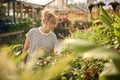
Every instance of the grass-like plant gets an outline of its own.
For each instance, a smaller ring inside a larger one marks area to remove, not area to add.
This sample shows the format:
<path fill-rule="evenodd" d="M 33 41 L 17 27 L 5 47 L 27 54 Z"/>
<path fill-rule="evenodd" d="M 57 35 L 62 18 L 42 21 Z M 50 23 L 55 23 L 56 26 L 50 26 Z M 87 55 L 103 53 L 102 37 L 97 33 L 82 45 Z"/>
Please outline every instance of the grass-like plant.
<path fill-rule="evenodd" d="M 113 75 L 115 75 L 118 77 L 119 77 L 119 73 L 116 72 L 117 70 L 119 72 L 120 67 L 119 65 L 119 61 L 120 55 L 115 52 L 111 50 L 106 49 L 96 45 L 96 44 L 82 40 L 78 39 L 66 39 L 64 42 L 65 45 L 68 46 L 68 51 L 67 51 L 63 53 L 66 53 L 61 56 L 50 55 L 43 58 L 44 52 L 45 51 L 41 50 L 35 55 L 33 55 L 32 59 L 26 64 L 24 69 L 21 72 L 17 66 L 18 62 L 26 55 L 21 55 L 17 57 L 15 57 L 12 53 L 11 49 L 8 47 L 4 47 L 0 48 L 1 55 L 0 58 L 0 65 L 1 63 L 0 70 L 1 70 L 0 77 L 1 80 L 78 80 L 76 79 L 81 80 L 79 79 L 86 80 L 94 80 L 99 78 L 101 80 L 115 80 Z M 115 74 L 111 72 L 113 74 L 108 75 L 104 74 L 104 71 L 105 70 L 111 70 L 111 66 L 113 70 L 114 68 L 115 70 L 112 72 L 115 72 L 118 74 Z M 104 60 L 108 60 L 108 64 L 110 64 L 111 65 L 106 68 L 104 70 L 103 69 L 104 65 Z M 111 79 L 108 79 L 106 76 L 110 76 Z M 38 57 L 41 56 L 42 58 Z M 102 73 L 102 69 L 103 71 Z M 100 74 L 100 78 L 99 76 Z"/>

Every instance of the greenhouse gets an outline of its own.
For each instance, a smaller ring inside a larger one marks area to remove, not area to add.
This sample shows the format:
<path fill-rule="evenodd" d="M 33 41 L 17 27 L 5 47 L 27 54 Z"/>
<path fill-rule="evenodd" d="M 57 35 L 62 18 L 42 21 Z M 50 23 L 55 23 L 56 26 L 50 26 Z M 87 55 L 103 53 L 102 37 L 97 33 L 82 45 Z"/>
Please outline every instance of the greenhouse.
<path fill-rule="evenodd" d="M 119 80 L 120 78 L 120 0 L 0 0 L 0 72 L 0 80 Z"/>

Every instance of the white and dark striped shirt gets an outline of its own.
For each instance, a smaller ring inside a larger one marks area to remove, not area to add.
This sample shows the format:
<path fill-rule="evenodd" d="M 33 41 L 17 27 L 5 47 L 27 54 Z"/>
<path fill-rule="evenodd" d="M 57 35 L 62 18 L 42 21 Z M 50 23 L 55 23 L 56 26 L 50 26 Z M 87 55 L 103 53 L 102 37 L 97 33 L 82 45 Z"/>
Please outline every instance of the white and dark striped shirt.
<path fill-rule="evenodd" d="M 30 42 L 29 49 L 28 50 L 28 54 L 31 54 L 38 50 L 38 49 L 43 48 L 44 48 L 47 53 L 50 53 L 51 50 L 55 45 L 57 41 L 57 38 L 54 32 L 52 32 L 52 31 L 47 34 L 43 33 L 39 28 L 32 28 L 32 30 L 31 28 L 27 34 L 26 33 L 26 38 L 28 38 Z"/>

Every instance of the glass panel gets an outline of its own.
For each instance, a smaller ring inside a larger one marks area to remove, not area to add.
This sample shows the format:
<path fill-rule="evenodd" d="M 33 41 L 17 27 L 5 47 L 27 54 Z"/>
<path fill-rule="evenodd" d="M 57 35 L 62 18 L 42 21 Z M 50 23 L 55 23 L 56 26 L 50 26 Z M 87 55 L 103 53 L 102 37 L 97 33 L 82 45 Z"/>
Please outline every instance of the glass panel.
<path fill-rule="evenodd" d="M 54 0 L 26 0 L 26 2 L 35 3 L 36 4 L 45 5 L 50 2 Z"/>

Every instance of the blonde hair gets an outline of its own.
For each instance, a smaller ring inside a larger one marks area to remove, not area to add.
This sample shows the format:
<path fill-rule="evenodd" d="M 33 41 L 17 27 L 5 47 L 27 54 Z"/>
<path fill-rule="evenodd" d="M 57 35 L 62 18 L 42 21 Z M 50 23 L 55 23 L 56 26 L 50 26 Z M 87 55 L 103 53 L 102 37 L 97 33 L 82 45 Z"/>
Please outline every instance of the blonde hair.
<path fill-rule="evenodd" d="M 57 22 L 57 18 L 56 15 L 48 10 L 44 10 L 43 12 L 42 10 L 42 23 L 43 25 L 45 21 L 49 21 L 48 22 L 50 21 L 52 23 L 56 23 Z"/>

